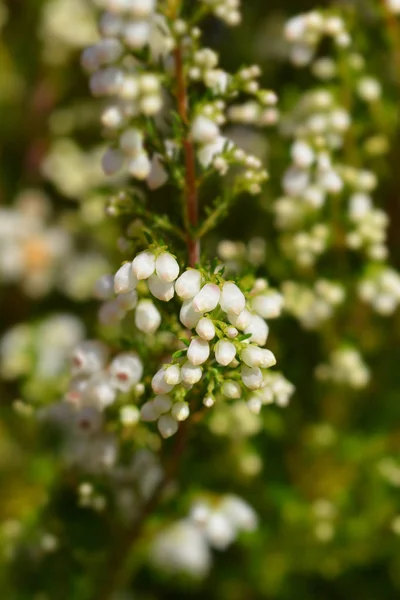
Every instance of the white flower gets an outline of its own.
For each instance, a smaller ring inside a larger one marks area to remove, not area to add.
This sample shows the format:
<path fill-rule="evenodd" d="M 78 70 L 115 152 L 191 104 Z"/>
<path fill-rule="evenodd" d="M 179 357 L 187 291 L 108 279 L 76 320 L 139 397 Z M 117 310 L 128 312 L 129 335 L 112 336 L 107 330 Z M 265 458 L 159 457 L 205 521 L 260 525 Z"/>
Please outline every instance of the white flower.
<path fill-rule="evenodd" d="M 110 274 L 101 276 L 96 282 L 93 291 L 94 297 L 100 300 L 107 300 L 111 299 L 114 295 L 114 276 Z"/>
<path fill-rule="evenodd" d="M 149 22 L 145 21 L 133 21 L 126 24 L 123 31 L 123 36 L 124 40 L 129 47 L 134 50 L 138 50 L 142 48 L 149 42 L 150 34 L 150 26 Z"/>
<path fill-rule="evenodd" d="M 119 416 L 121 423 L 125 426 L 129 426 L 136 425 L 140 418 L 140 413 L 137 407 L 132 405 L 126 405 L 121 407 L 120 411 Z"/>
<path fill-rule="evenodd" d="M 227 138 L 223 136 L 218 136 L 214 141 L 203 146 L 198 150 L 197 155 L 199 161 L 201 165 L 205 168 L 209 167 L 212 163 L 214 159 L 223 152 L 225 148 L 232 149 L 233 143 Z"/>
<path fill-rule="evenodd" d="M 220 550 L 226 549 L 235 539 L 235 530 L 234 528 L 226 516 L 220 512 L 217 511 L 212 513 L 206 523 L 206 527 L 205 532 L 210 544 L 214 547 Z"/>
<path fill-rule="evenodd" d="M 269 292 L 267 293 L 258 295 L 252 299 L 251 304 L 251 308 L 262 317 L 265 319 L 271 318 L 275 318 L 280 316 L 283 306 L 284 301 L 283 297 L 280 293 L 276 292 Z"/>
<path fill-rule="evenodd" d="M 140 410 L 140 419 L 145 422 L 153 422 L 157 420 L 160 416 L 160 414 L 157 408 L 152 401 L 148 401 L 150 402 L 147 402 L 143 405 L 142 406 Z"/>
<path fill-rule="evenodd" d="M 201 317 L 199 313 L 194 311 L 193 304 L 193 300 L 185 300 L 181 308 L 180 313 L 180 320 L 184 326 L 190 329 L 195 328 Z"/>
<path fill-rule="evenodd" d="M 136 158 L 143 153 L 143 135 L 141 131 L 133 128 L 130 128 L 123 132 L 120 138 L 119 143 L 121 148 L 126 155 L 132 158 Z"/>
<path fill-rule="evenodd" d="M 151 382 L 152 388 L 155 394 L 160 395 L 168 394 L 172 390 L 174 386 L 169 384 L 165 380 L 165 369 L 161 367 L 153 377 Z"/>
<path fill-rule="evenodd" d="M 114 277 L 114 293 L 119 294 L 126 293 L 132 291 L 136 288 L 137 284 L 137 280 L 132 270 L 132 263 L 124 263 L 117 272 Z"/>
<path fill-rule="evenodd" d="M 193 308 L 195 312 L 202 313 L 209 312 L 215 309 L 218 304 L 221 295 L 220 288 L 215 284 L 208 283 L 196 295 L 193 300 Z"/>
<path fill-rule="evenodd" d="M 217 124 L 209 118 L 199 115 L 194 120 L 192 124 L 191 131 L 193 139 L 197 142 L 203 144 L 207 144 L 211 143 L 215 141 L 219 134 L 219 129 Z"/>
<path fill-rule="evenodd" d="M 155 264 L 156 272 L 159 278 L 163 281 L 168 282 L 172 282 L 176 280 L 179 274 L 179 266 L 177 261 L 171 254 L 167 252 L 162 252 L 157 258 Z"/>
<path fill-rule="evenodd" d="M 128 391 L 141 380 L 143 372 L 143 366 L 138 356 L 134 353 L 124 353 L 126 354 L 121 354 L 115 357 L 111 363 L 109 369 L 112 385 L 117 389 L 124 392 Z"/>
<path fill-rule="evenodd" d="M 157 426 L 159 431 L 163 438 L 167 439 L 175 434 L 178 430 L 178 422 L 170 415 L 163 415 L 158 421 Z"/>
<path fill-rule="evenodd" d="M 153 191 L 165 185 L 169 177 L 167 172 L 164 167 L 159 155 L 154 154 L 151 161 L 151 170 L 149 175 L 147 179 L 147 184 L 149 189 Z"/>
<path fill-rule="evenodd" d="M 189 417 L 190 411 L 189 406 L 187 402 L 179 401 L 174 404 L 171 410 L 171 413 L 174 418 L 175 419 L 180 422 L 185 420 Z"/>
<path fill-rule="evenodd" d="M 181 371 L 181 376 L 183 382 L 189 385 L 193 385 L 200 381 L 202 374 L 202 370 L 200 366 L 195 366 L 188 361 L 183 364 Z"/>
<path fill-rule="evenodd" d="M 156 4 L 156 0 L 129 0 L 126 7 L 129 13 L 137 20 L 149 18 L 155 10 Z"/>
<path fill-rule="evenodd" d="M 216 361 L 220 364 L 226 366 L 234 360 L 236 353 L 236 348 L 234 344 L 226 340 L 219 340 L 215 345 L 214 349 Z"/>
<path fill-rule="evenodd" d="M 268 325 L 266 323 L 260 316 L 256 315 L 252 315 L 250 323 L 244 330 L 244 334 L 251 334 L 250 341 L 260 346 L 264 346 L 266 343 L 268 337 L 269 331 Z"/>
<path fill-rule="evenodd" d="M 177 385 L 180 383 L 181 379 L 180 368 L 176 365 L 171 365 L 165 370 L 164 374 L 164 378 L 167 383 L 173 386 Z"/>
<path fill-rule="evenodd" d="M 144 251 L 136 256 L 132 263 L 132 270 L 134 274 L 138 280 L 147 279 L 154 273 L 155 269 L 155 257 L 153 253 L 149 251 Z"/>
<path fill-rule="evenodd" d="M 224 497 L 218 509 L 227 517 L 237 530 L 248 531 L 253 531 L 256 529 L 258 520 L 255 512 L 251 506 L 238 496 L 229 494 Z"/>
<path fill-rule="evenodd" d="M 221 308 L 226 312 L 231 313 L 238 315 L 244 310 L 246 301 L 243 294 L 237 285 L 232 282 L 227 282 L 223 285 L 221 294 L 220 303 Z"/>
<path fill-rule="evenodd" d="M 215 327 L 212 320 L 206 317 L 202 317 L 198 322 L 196 327 L 196 331 L 201 338 L 208 341 L 212 340 L 215 336 Z"/>
<path fill-rule="evenodd" d="M 211 554 L 204 536 L 197 526 L 188 520 L 182 520 L 175 523 L 165 530 L 158 534 L 151 547 L 151 557 L 156 566 L 170 572 L 174 573 L 185 572 L 195 577 L 204 577 L 209 570 L 211 562 Z"/>
<path fill-rule="evenodd" d="M 234 399 L 238 399 L 242 396 L 242 391 L 240 386 L 237 382 L 230 380 L 228 380 L 223 383 L 221 390 L 222 394 L 228 398 Z"/>
<path fill-rule="evenodd" d="M 72 370 L 73 374 L 89 374 L 101 370 L 105 365 L 108 355 L 107 347 L 102 343 L 96 340 L 84 340 L 73 350 L 72 357 Z"/>
<path fill-rule="evenodd" d="M 159 327 L 161 323 L 161 316 L 159 312 L 156 307 L 151 300 L 140 300 L 136 308 L 135 315 L 135 324 L 138 329 L 144 333 L 155 333 Z"/>
<path fill-rule="evenodd" d="M 94 403 L 97 408 L 102 409 L 112 404 L 115 400 L 117 387 L 106 372 L 98 372 L 91 376 L 84 387 L 80 390 L 84 393 L 84 400 L 90 404 Z"/>
<path fill-rule="evenodd" d="M 105 174 L 110 176 L 115 174 L 121 170 L 123 166 L 124 160 L 124 156 L 120 151 L 116 149 L 108 148 L 104 154 L 102 160 L 102 167 Z"/>
<path fill-rule="evenodd" d="M 232 313 L 228 313 L 228 319 L 237 329 L 242 330 L 249 326 L 252 320 L 253 316 L 246 307 L 239 315 Z"/>
<path fill-rule="evenodd" d="M 169 395 L 165 394 L 160 394 L 162 395 L 158 395 L 152 400 L 153 404 L 159 412 L 160 416 L 162 414 L 164 414 L 171 410 L 172 405 L 172 401 Z"/>
<path fill-rule="evenodd" d="M 153 296 L 162 301 L 167 302 L 173 298 L 174 294 L 174 287 L 173 283 L 169 283 L 160 279 L 156 274 L 153 274 L 148 280 L 149 289 Z"/>
<path fill-rule="evenodd" d="M 139 154 L 128 163 L 128 170 L 131 175 L 135 178 L 141 181 L 146 180 L 149 176 L 151 172 L 151 163 L 149 158 L 146 152 L 142 152 Z"/>
<path fill-rule="evenodd" d="M 201 276 L 200 272 L 194 269 L 188 269 L 178 278 L 175 285 L 175 289 L 178 296 L 183 299 L 192 299 L 200 291 L 201 285 Z"/>
<path fill-rule="evenodd" d="M 241 370 L 241 374 L 242 380 L 245 386 L 250 389 L 253 390 L 259 389 L 262 386 L 263 378 L 261 370 L 257 367 L 253 368 L 246 366 L 242 366 Z"/>
<path fill-rule="evenodd" d="M 210 348 L 208 342 L 200 338 L 193 338 L 189 346 L 187 353 L 187 357 L 190 362 L 195 366 L 203 364 L 208 358 L 210 354 Z"/>
<path fill-rule="evenodd" d="M 313 163 L 315 158 L 314 150 L 306 142 L 302 141 L 296 141 L 293 145 L 291 151 L 292 158 L 297 167 L 304 168 L 310 167 Z"/>

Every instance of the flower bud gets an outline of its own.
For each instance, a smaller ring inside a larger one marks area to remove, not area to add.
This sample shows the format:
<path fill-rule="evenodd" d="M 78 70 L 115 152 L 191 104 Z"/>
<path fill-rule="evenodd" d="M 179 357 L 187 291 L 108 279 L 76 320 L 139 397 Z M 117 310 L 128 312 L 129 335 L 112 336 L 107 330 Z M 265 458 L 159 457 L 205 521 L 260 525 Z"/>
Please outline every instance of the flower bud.
<path fill-rule="evenodd" d="M 238 531 L 253 531 L 256 529 L 258 520 L 255 512 L 252 507 L 239 497 L 235 495 L 229 494 L 224 497 L 219 507 L 219 509 L 229 520 Z"/>
<path fill-rule="evenodd" d="M 203 405 L 208 408 L 211 408 L 215 403 L 215 399 L 213 396 L 209 395 L 209 396 L 204 397 L 203 401 Z"/>
<path fill-rule="evenodd" d="M 108 300 L 114 297 L 114 275 L 108 274 L 102 276 L 96 281 L 93 292 L 95 298 L 101 300 Z"/>
<path fill-rule="evenodd" d="M 154 154 L 151 161 L 151 169 L 147 182 L 149 189 L 153 191 L 163 186 L 167 182 L 169 178 L 168 174 L 161 161 L 159 155 Z"/>
<path fill-rule="evenodd" d="M 135 308 L 138 298 L 137 292 L 134 289 L 133 291 L 120 294 L 118 296 L 115 300 L 115 302 L 122 310 L 126 312 Z"/>
<path fill-rule="evenodd" d="M 236 349 L 234 344 L 226 340 L 219 340 L 216 344 L 214 349 L 216 361 L 220 364 L 226 366 L 234 360 L 236 353 Z"/>
<path fill-rule="evenodd" d="M 222 309 L 226 312 L 232 313 L 238 315 L 245 309 L 245 298 L 243 294 L 237 285 L 232 282 L 226 282 L 223 286 L 220 301 L 220 305 Z"/>
<path fill-rule="evenodd" d="M 314 152 L 310 145 L 303 141 L 296 141 L 293 145 L 291 151 L 292 158 L 296 165 L 301 168 L 305 168 L 309 167 L 313 164 L 315 157 Z"/>
<path fill-rule="evenodd" d="M 159 419 L 160 415 L 160 414 L 157 408 L 152 401 L 148 401 L 150 402 L 147 402 L 141 407 L 140 412 L 140 417 L 142 421 L 147 422 L 153 422 Z"/>
<path fill-rule="evenodd" d="M 249 389 L 254 390 L 259 389 L 262 385 L 263 379 L 261 370 L 257 367 L 253 368 L 246 366 L 242 366 L 241 370 L 241 374 L 242 380 L 245 386 Z"/>
<path fill-rule="evenodd" d="M 245 308 L 239 315 L 229 312 L 228 317 L 229 321 L 239 330 L 243 330 L 250 325 L 252 318 L 252 314 Z"/>
<path fill-rule="evenodd" d="M 263 403 L 262 399 L 259 395 L 255 394 L 252 394 L 248 397 L 247 402 L 247 406 L 250 412 L 254 414 L 259 414 L 261 410 Z"/>
<path fill-rule="evenodd" d="M 134 353 L 124 353 L 115 357 L 111 363 L 109 369 L 112 385 L 117 389 L 124 392 L 128 391 L 141 380 L 143 372 L 143 366 L 138 356 Z"/>
<path fill-rule="evenodd" d="M 179 274 L 179 266 L 177 261 L 171 254 L 167 252 L 162 252 L 156 259 L 155 266 L 158 277 L 163 281 L 168 282 L 172 282 L 176 280 Z"/>
<path fill-rule="evenodd" d="M 146 19 L 150 17 L 153 13 L 155 9 L 156 4 L 156 0 L 129 0 L 127 5 L 127 9 L 134 19 L 140 20 L 141 19 Z"/>
<path fill-rule="evenodd" d="M 193 338 L 189 346 L 187 353 L 187 357 L 190 362 L 195 366 L 203 364 L 208 358 L 210 354 L 210 348 L 208 342 L 200 338 Z"/>
<path fill-rule="evenodd" d="M 147 279 L 154 273 L 155 269 L 155 257 L 153 253 L 149 251 L 144 251 L 136 256 L 132 263 L 132 270 L 134 274 L 138 280 Z"/>
<path fill-rule="evenodd" d="M 101 370 L 105 365 L 108 355 L 107 347 L 102 343 L 96 340 L 84 340 L 75 347 L 72 354 L 72 372 L 74 375 L 81 374 L 89 374 Z"/>
<path fill-rule="evenodd" d="M 172 408 L 171 413 L 174 419 L 180 422 L 185 420 L 189 417 L 190 411 L 190 410 L 189 406 L 187 402 L 179 401 L 174 404 Z"/>
<path fill-rule="evenodd" d="M 137 424 L 140 418 L 140 412 L 136 406 L 128 405 L 124 405 L 126 406 L 121 407 L 119 414 L 119 418 L 123 426 L 127 427 L 132 426 Z"/>
<path fill-rule="evenodd" d="M 175 287 L 176 292 L 179 297 L 186 300 L 191 299 L 200 291 L 201 283 L 201 276 L 200 272 L 194 269 L 188 269 L 177 279 Z"/>
<path fill-rule="evenodd" d="M 233 399 L 238 399 L 242 396 L 242 391 L 240 386 L 237 382 L 230 380 L 224 382 L 221 389 L 222 394 L 226 397 Z"/>
<path fill-rule="evenodd" d="M 158 421 L 158 429 L 160 433 L 164 439 L 168 438 L 174 435 L 178 430 L 178 424 L 176 420 L 172 416 L 168 415 L 163 415 Z"/>
<path fill-rule="evenodd" d="M 131 128 L 125 131 L 121 136 L 119 142 L 121 148 L 125 154 L 133 158 L 135 158 L 140 155 L 143 151 L 143 135 L 141 131 L 137 129 Z"/>
<path fill-rule="evenodd" d="M 152 334 L 156 332 L 159 327 L 161 323 L 161 316 L 159 312 L 156 307 L 151 300 L 141 300 L 138 304 L 136 308 L 135 315 L 135 325 L 141 332 L 146 333 Z"/>
<path fill-rule="evenodd" d="M 201 315 L 193 310 L 193 300 L 185 300 L 181 308 L 180 313 L 180 320 L 184 326 L 190 329 L 195 328 L 201 317 Z"/>
<path fill-rule="evenodd" d="M 195 312 L 202 313 L 209 312 L 216 308 L 218 304 L 221 295 L 220 288 L 215 284 L 209 284 L 205 285 L 196 295 L 193 300 L 193 308 Z"/>
<path fill-rule="evenodd" d="M 258 367 L 262 366 L 263 360 L 263 350 L 259 346 L 249 345 L 241 351 L 240 357 L 243 362 L 250 367 Z"/>
<path fill-rule="evenodd" d="M 148 43 L 150 35 L 150 26 L 148 22 L 144 21 L 133 21 L 124 26 L 123 37 L 128 47 L 134 50 L 137 50 L 142 48 Z"/>
<path fill-rule="evenodd" d="M 153 377 L 151 382 L 152 388 L 155 394 L 159 395 L 168 394 L 173 388 L 173 386 L 167 383 L 164 378 L 165 373 L 165 369 L 161 367 Z"/>
<path fill-rule="evenodd" d="M 148 280 L 149 289 L 153 296 L 162 301 L 167 302 L 173 298 L 174 294 L 174 287 L 173 283 L 169 283 L 160 279 L 156 274 L 153 274 Z"/>
<path fill-rule="evenodd" d="M 188 361 L 183 364 L 181 371 L 181 376 L 183 382 L 189 385 L 193 385 L 200 381 L 202 374 L 202 370 L 200 366 L 195 366 Z"/>
<path fill-rule="evenodd" d="M 93 374 L 88 381 L 84 391 L 84 398 L 91 404 L 93 403 L 97 408 L 102 409 L 110 405 L 115 401 L 116 395 L 116 390 L 113 386 L 107 373 L 103 372 Z"/>
<path fill-rule="evenodd" d="M 236 338 L 239 334 L 239 331 L 234 327 L 227 327 L 226 331 L 225 332 L 226 336 L 232 339 Z"/>
<path fill-rule="evenodd" d="M 262 317 L 265 319 L 272 318 L 276 318 L 280 316 L 283 306 L 283 299 L 282 295 L 277 292 L 270 292 L 266 294 L 259 295 L 252 299 L 251 304 L 252 309 Z"/>
<path fill-rule="evenodd" d="M 274 366 L 276 363 L 276 359 L 274 355 L 270 350 L 266 349 L 262 349 L 262 362 L 260 365 L 260 367 L 265 369 Z"/>
<path fill-rule="evenodd" d="M 136 288 L 137 284 L 137 280 L 132 270 L 132 263 L 124 263 L 117 272 L 114 277 L 114 293 L 119 294 L 126 293 L 132 291 Z"/>
<path fill-rule="evenodd" d="M 269 332 L 269 328 L 265 321 L 261 317 L 257 315 L 252 315 L 250 324 L 244 329 L 244 334 L 251 334 L 250 342 L 251 342 L 260 346 L 264 346 L 267 340 Z"/>
<path fill-rule="evenodd" d="M 102 36 L 107 38 L 109 37 L 114 38 L 120 35 L 123 27 L 123 22 L 121 18 L 117 15 L 113 14 L 109 12 L 105 12 L 102 16 L 100 20 L 99 27 L 100 32 Z"/>
<path fill-rule="evenodd" d="M 203 144 L 207 144 L 211 143 L 215 141 L 219 134 L 219 129 L 216 123 L 210 119 L 201 115 L 195 118 L 192 124 L 191 132 L 194 140 L 199 143 Z"/>
<path fill-rule="evenodd" d="M 124 162 L 124 156 L 120 151 L 116 149 L 108 148 L 104 154 L 102 158 L 102 167 L 105 174 L 106 175 L 110 176 L 115 174 L 121 170 Z"/>
<path fill-rule="evenodd" d="M 201 338 L 208 341 L 212 340 L 215 336 L 215 327 L 211 319 L 205 317 L 201 318 L 196 327 L 196 331 Z"/>
<path fill-rule="evenodd" d="M 164 378 L 167 384 L 174 386 L 179 384 L 181 380 L 180 368 L 176 365 L 172 365 L 166 369 L 164 373 Z"/>
<path fill-rule="evenodd" d="M 125 310 L 116 299 L 105 302 L 102 304 L 98 312 L 98 318 L 100 323 L 106 326 L 110 326 L 114 325 L 123 319 L 125 315 Z"/>
<path fill-rule="evenodd" d="M 148 156 L 145 152 L 142 152 L 129 162 L 128 166 L 128 170 L 131 175 L 135 178 L 141 181 L 145 180 L 149 177 L 151 170 L 151 163 Z"/>
<path fill-rule="evenodd" d="M 163 394 L 159 395 L 158 395 L 153 399 L 153 403 L 156 408 L 159 412 L 160 415 L 166 413 L 170 410 L 172 405 L 172 401 L 169 395 Z"/>

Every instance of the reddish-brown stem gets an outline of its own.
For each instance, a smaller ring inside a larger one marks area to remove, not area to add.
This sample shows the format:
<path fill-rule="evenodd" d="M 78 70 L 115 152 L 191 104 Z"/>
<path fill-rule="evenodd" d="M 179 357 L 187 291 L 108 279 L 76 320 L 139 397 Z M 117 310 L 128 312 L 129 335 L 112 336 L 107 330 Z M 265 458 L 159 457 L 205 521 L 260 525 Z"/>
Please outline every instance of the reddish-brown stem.
<path fill-rule="evenodd" d="M 185 208 L 187 220 L 187 227 L 186 236 L 187 240 L 188 260 L 190 266 L 193 267 L 200 261 L 200 246 L 199 241 L 193 236 L 193 228 L 197 227 L 198 223 L 198 197 L 196 181 L 195 158 L 194 148 L 190 133 L 186 133 L 182 142 L 183 146 L 185 163 Z M 177 89 L 177 98 L 178 112 L 184 127 L 188 127 L 188 103 L 185 80 L 182 51 L 179 45 L 174 52 L 176 69 Z"/>
<path fill-rule="evenodd" d="M 140 537 L 145 520 L 156 508 L 165 490 L 169 484 L 177 475 L 185 448 L 188 430 L 188 421 L 181 423 L 177 433 L 174 448 L 170 459 L 167 465 L 163 479 L 154 491 L 150 499 L 143 505 L 140 516 L 124 534 L 108 560 L 107 579 L 99 582 L 100 586 L 93 600 L 109 600 L 115 591 L 123 581 L 126 562 L 129 552 L 136 540 Z M 200 261 L 200 245 L 192 230 L 198 226 L 198 196 L 197 191 L 194 147 L 189 133 L 185 133 L 182 143 L 184 152 L 185 166 L 185 206 L 186 238 L 189 266 L 194 267 Z M 188 129 L 188 104 L 181 47 L 177 46 L 175 53 L 177 88 L 176 92 L 178 111 L 184 127 Z"/>

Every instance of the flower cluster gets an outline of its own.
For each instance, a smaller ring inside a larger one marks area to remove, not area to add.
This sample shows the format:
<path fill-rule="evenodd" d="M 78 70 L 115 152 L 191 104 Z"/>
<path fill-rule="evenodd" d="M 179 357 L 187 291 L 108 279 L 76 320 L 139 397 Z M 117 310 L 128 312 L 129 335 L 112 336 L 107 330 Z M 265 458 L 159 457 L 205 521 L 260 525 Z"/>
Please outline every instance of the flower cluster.
<path fill-rule="evenodd" d="M 24 323 L 15 326 L 7 330 L 0 340 L 0 371 L 3 378 L 8 379 L 24 378 L 34 381 L 47 380 L 59 377 L 64 373 L 65 365 L 72 350 L 82 339 L 84 335 L 84 326 L 78 318 L 69 314 L 54 314 L 39 322 L 30 324 Z"/>
<path fill-rule="evenodd" d="M 0 280 L 5 283 L 19 283 L 28 296 L 39 297 L 48 292 L 57 280 L 58 271 L 63 267 L 72 250 L 72 238 L 61 226 L 52 226 L 48 224 L 50 205 L 48 199 L 40 192 L 33 190 L 27 190 L 19 195 L 14 208 L 1 208 L 0 213 Z"/>
<path fill-rule="evenodd" d="M 71 369 L 73 377 L 64 398 L 79 410 L 88 407 L 92 407 L 99 411 L 103 410 L 114 402 L 118 393 L 129 393 L 135 388 L 138 394 L 143 393 L 143 386 L 139 384 L 143 373 L 143 365 L 137 354 L 132 352 L 118 354 L 108 364 L 108 350 L 106 345 L 96 340 L 85 340 L 75 347 L 72 354 L 72 362 Z M 89 421 L 86 427 L 90 427 Z"/>
<path fill-rule="evenodd" d="M 185 399 L 188 391 L 196 384 L 202 381 L 207 384 L 203 403 L 209 407 L 215 403 L 214 389 L 220 388 L 224 397 L 238 399 L 252 391 L 266 387 L 263 377 L 266 370 L 276 363 L 274 355 L 263 347 L 266 343 L 269 330 L 265 319 L 279 317 L 283 298 L 277 293 L 269 290 L 265 281 L 257 280 L 246 296 L 234 282 L 225 280 L 218 270 L 209 273 L 204 269 L 189 268 L 179 276 L 180 269 L 177 260 L 163 247 L 140 252 L 131 263 L 127 262 L 114 274 L 113 289 L 109 278 L 100 279 L 98 287 L 108 293 L 117 294 L 116 298 L 105 303 L 100 312 L 100 317 L 116 312 L 135 308 L 135 326 L 144 334 L 154 334 L 162 323 L 161 313 L 152 300 L 145 298 L 138 300 L 138 290 L 146 281 L 147 285 L 146 293 L 165 303 L 171 301 L 176 294 L 182 302 L 179 315 L 184 340 L 186 331 L 193 330 L 185 341 L 187 346 L 174 354 L 170 363 L 164 364 L 152 379 L 152 387 L 155 397 L 144 404 L 141 409 L 141 418 L 145 421 L 157 421 L 160 432 L 166 438 L 177 432 L 179 421 L 187 419 L 190 413 L 189 405 Z"/>
<path fill-rule="evenodd" d="M 187 518 L 176 522 L 160 533 L 153 542 L 150 552 L 151 561 L 159 568 L 174 573 L 187 573 L 195 577 L 204 577 L 210 569 L 212 557 L 210 549 L 224 550 L 234 542 L 240 532 L 245 531 L 253 531 L 257 524 L 257 517 L 253 509 L 243 500 L 239 497 L 234 495 L 226 495 L 215 500 L 201 499 L 194 502 Z"/>
<path fill-rule="evenodd" d="M 350 43 L 350 38 L 345 26 L 343 19 L 338 16 L 330 14 L 324 14 L 319 11 L 312 11 L 312 12 L 301 14 L 294 17 L 287 21 L 285 28 L 285 36 L 291 45 L 290 58 L 294 65 L 303 66 L 309 64 L 315 55 L 322 38 L 329 37 L 340 48 L 347 48 Z"/>
<path fill-rule="evenodd" d="M 297 318 L 304 328 L 309 329 L 316 329 L 328 319 L 332 318 L 335 310 L 338 306 L 342 304 L 345 298 L 345 291 L 342 285 L 338 283 L 323 279 L 318 279 L 312 288 L 302 284 L 292 281 L 287 281 L 283 283 L 282 288 L 286 310 L 291 314 Z"/>
<path fill-rule="evenodd" d="M 361 299 L 371 305 L 376 312 L 385 316 L 393 314 L 400 303 L 400 275 L 393 269 L 386 267 L 370 273 L 361 280 L 358 286 L 358 292 Z"/>
<path fill-rule="evenodd" d="M 336 350 L 330 355 L 327 363 L 319 365 L 316 370 L 316 377 L 322 381 L 329 381 L 340 385 L 344 385 L 356 389 L 364 388 L 369 382 L 370 378 L 370 372 L 368 368 L 365 364 L 360 354 L 355 348 L 347 347 L 343 347 Z"/>
<path fill-rule="evenodd" d="M 366 193 L 359 192 L 352 195 L 349 200 L 349 219 L 353 228 L 347 235 L 346 241 L 349 248 L 356 249 L 364 248 L 367 256 L 372 260 L 381 261 L 387 258 L 386 237 L 386 231 L 389 219 L 386 213 L 382 210 L 373 207 L 372 198 Z"/>

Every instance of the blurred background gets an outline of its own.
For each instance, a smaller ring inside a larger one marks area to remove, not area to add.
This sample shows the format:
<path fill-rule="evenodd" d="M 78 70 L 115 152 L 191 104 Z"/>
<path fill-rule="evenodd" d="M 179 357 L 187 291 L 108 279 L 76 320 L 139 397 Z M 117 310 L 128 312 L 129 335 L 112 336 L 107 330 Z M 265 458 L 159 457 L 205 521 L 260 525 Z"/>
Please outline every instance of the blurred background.
<path fill-rule="evenodd" d="M 60 398 L 68 378 L 68 356 L 74 345 L 87 334 L 98 332 L 93 286 L 102 274 L 115 271 L 122 258 L 117 246 L 121 233 L 118 221 L 103 218 L 111 187 L 99 168 L 102 146 L 99 124 L 100 104 L 91 98 L 79 61 L 82 49 L 96 40 L 97 10 L 89 0 L 0 0 L 0 368 L 2 381 L 0 391 L 0 590 L 5 600 L 91 599 L 89 574 L 106 551 L 112 537 L 112 527 L 106 513 L 79 506 L 72 482 L 60 468 L 59 440 L 46 432 L 32 413 Z M 183 465 L 181 487 L 195 493 L 195 488 L 238 493 L 254 507 L 261 521 L 258 530 L 224 553 L 216 553 L 211 573 L 203 580 L 157 572 L 143 559 L 147 542 L 145 538 L 132 557 L 132 594 L 116 599 L 216 599 L 333 600 L 354 597 L 370 600 L 399 598 L 400 592 L 400 320 L 398 312 L 388 318 L 374 315 L 359 303 L 318 332 L 306 330 L 289 314 L 271 326 L 272 345 L 283 371 L 297 389 L 288 408 L 267 410 L 257 419 L 240 411 L 219 412 L 190 449 L 190 470 Z M 400 144 L 398 110 L 400 95 L 400 22 L 388 15 L 378 0 L 327 3 L 302 0 L 253 0 L 243 3 L 243 25 L 230 31 L 212 20 L 206 24 L 206 42 L 220 52 L 223 67 L 230 71 L 244 64 L 261 64 L 263 85 L 278 92 L 282 112 L 288 111 L 313 83 L 308 70 L 297 69 L 289 63 L 282 33 L 285 20 L 299 12 L 326 7 L 342 12 L 351 26 L 352 41 L 383 88 L 381 111 L 374 124 L 387 149 L 372 161 L 380 182 L 375 196 L 378 205 L 388 213 L 390 262 L 400 268 Z M 281 193 L 280 182 L 289 162 L 289 144 L 276 127 L 266 133 L 237 127 L 234 136 L 266 162 L 272 177 L 261 199 L 242 198 L 207 242 L 207 252 L 214 257 L 221 239 L 250 243 L 261 251 L 256 271 L 277 286 L 299 274 L 279 250 L 279 237 L 271 207 Z M 313 377 L 336 331 L 360 348 L 372 375 L 370 384 L 363 390 L 319 382 Z M 361 266 L 349 258 L 342 269 L 343 279 L 351 283 Z M 369 116 L 361 111 L 351 115 L 358 130 L 371 126 Z M 178 519 L 187 509 L 185 497 L 174 501 L 173 512 Z M 337 255 L 320 267 L 326 273 L 336 270 Z M 155 529 L 163 513 L 150 525 Z"/>

